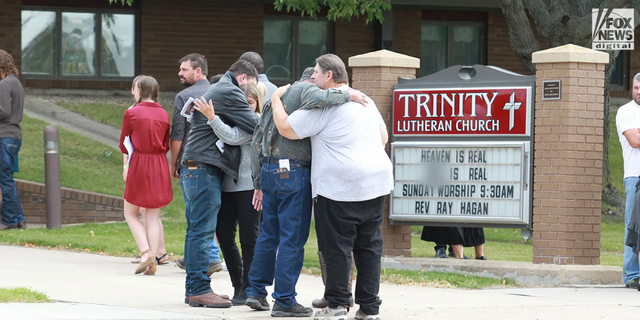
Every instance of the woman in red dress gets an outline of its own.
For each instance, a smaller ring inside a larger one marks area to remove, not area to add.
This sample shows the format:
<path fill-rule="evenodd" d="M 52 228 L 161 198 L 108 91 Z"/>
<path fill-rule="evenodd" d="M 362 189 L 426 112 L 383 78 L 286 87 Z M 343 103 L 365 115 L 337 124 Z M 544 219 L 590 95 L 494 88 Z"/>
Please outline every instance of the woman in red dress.
<path fill-rule="evenodd" d="M 143 273 L 153 275 L 156 270 L 156 257 L 153 253 L 159 250 L 160 221 L 159 216 L 160 208 L 168 205 L 172 200 L 173 195 L 166 154 L 170 148 L 169 140 L 170 126 L 168 113 L 157 103 L 159 85 L 153 77 L 143 76 L 137 82 L 134 88 L 134 96 L 138 104 L 124 113 L 120 142 L 120 149 L 125 154 L 129 153 L 125 144 L 125 137 L 129 136 L 133 152 L 129 164 L 125 169 L 124 215 L 141 253 L 141 261 L 135 272 L 136 274 Z M 147 224 L 148 235 L 138 217 L 140 208 L 146 208 Z"/>

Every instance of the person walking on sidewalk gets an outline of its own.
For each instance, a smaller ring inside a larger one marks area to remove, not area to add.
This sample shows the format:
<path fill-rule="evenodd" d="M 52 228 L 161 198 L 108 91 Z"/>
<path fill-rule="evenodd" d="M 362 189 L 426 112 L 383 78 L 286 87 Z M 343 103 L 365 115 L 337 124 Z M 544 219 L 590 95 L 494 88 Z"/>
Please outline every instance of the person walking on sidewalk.
<path fill-rule="evenodd" d="M 170 124 L 168 115 L 157 102 L 159 91 L 159 85 L 153 77 L 143 76 L 138 80 L 134 89 L 134 96 L 137 102 L 136 106 L 125 111 L 123 118 L 120 141 L 120 149 L 125 154 L 129 154 L 129 147 L 133 150 L 129 164 L 125 166 L 124 178 L 126 182 L 124 196 L 124 215 L 141 253 L 141 261 L 135 272 L 137 274 L 144 272 L 147 276 L 155 274 L 157 261 L 154 252 L 158 252 L 160 228 L 159 212 L 161 208 L 166 206 L 172 201 L 173 195 L 166 154 L 169 150 L 169 138 Z M 138 217 L 141 208 L 146 208 L 146 230 Z M 130 139 L 130 147 L 124 142 L 127 135 Z"/>
<path fill-rule="evenodd" d="M 159 265 L 168 263 L 169 258 L 167 256 L 166 248 L 164 238 L 164 230 L 163 225 L 161 219 L 159 225 L 160 226 L 158 243 L 158 252 L 155 252 L 157 256 L 156 259 L 157 264 Z M 137 103 L 135 95 L 135 89 L 137 85 L 138 80 L 145 76 L 143 75 L 139 75 L 134 78 L 132 82 L 131 93 L 134 100 L 134 104 L 128 109 L 135 107 Z M 149 231 L 148 227 L 147 218 L 146 208 L 140 208 L 140 214 L 142 217 L 147 235 L 149 235 Z M 126 183 L 127 163 L 130 156 L 126 154 L 123 154 L 123 179 Z M 135 264 L 139 264 L 141 261 L 140 257 L 138 257 L 130 261 Z"/>
<path fill-rule="evenodd" d="M 174 102 L 173 113 L 173 119 L 171 131 L 171 147 L 170 170 L 172 178 L 181 180 L 181 187 L 183 191 L 183 196 L 186 207 L 185 210 L 185 216 L 188 222 L 190 214 L 189 204 L 186 191 L 182 183 L 181 173 L 183 169 L 181 162 L 182 155 L 184 151 L 184 142 L 187 141 L 191 125 L 181 113 L 184 104 L 191 98 L 197 98 L 201 96 L 209 89 L 210 85 L 207 79 L 208 67 L 208 63 L 205 56 L 197 53 L 192 53 L 182 57 L 179 61 L 180 65 L 178 74 L 181 85 L 187 87 L 176 95 Z M 209 245 L 208 249 L 209 265 L 207 273 L 209 277 L 216 272 L 222 271 L 222 264 L 220 256 L 220 250 L 215 238 Z M 176 265 L 182 269 L 187 269 L 183 257 L 176 261 Z M 189 223 L 187 223 L 187 231 L 185 234 L 185 246 L 186 244 L 186 234 L 188 233 Z M 188 303 L 188 299 L 185 299 L 185 303 Z"/>
<path fill-rule="evenodd" d="M 324 296 L 328 301 L 328 306 L 315 314 L 315 319 L 347 320 L 350 293 L 348 288 L 352 251 L 358 272 L 355 293 L 355 303 L 360 305 L 355 319 L 377 320 L 381 301 L 378 297 L 383 244 L 380 227 L 383 217 L 384 199 L 393 188 L 392 164 L 384 149 L 388 138 L 386 125 L 375 104 L 370 100 L 364 107 L 356 103 L 346 103 L 337 107 L 296 111 L 288 115 L 280 98 L 286 87 L 281 87 L 274 94 L 271 100 L 274 120 L 280 134 L 289 139 L 301 139 L 310 137 L 312 146 L 311 185 L 315 203 L 314 210 L 319 247 L 326 263 L 327 277 Z M 348 76 L 345 65 L 337 55 L 326 54 L 317 58 L 313 76 L 315 84 L 322 89 L 332 88 L 347 91 Z"/>
<path fill-rule="evenodd" d="M 640 72 L 633 77 L 632 96 L 633 100 L 619 108 L 616 117 L 616 123 L 619 140 L 621 144 L 624 164 L 624 184 L 626 200 L 625 209 L 625 232 L 624 237 L 627 238 L 629 224 L 634 206 L 639 205 L 635 203 L 635 198 L 636 186 L 640 180 L 640 76 Z M 640 274 L 638 256 L 631 247 L 625 245 L 623 255 L 623 280 L 627 288 L 638 289 Z"/>
<path fill-rule="evenodd" d="M 189 209 L 188 225 L 185 243 L 185 260 L 187 275 L 185 280 L 186 296 L 191 307 L 202 307 L 226 308 L 232 306 L 232 302 L 214 293 L 211 287 L 211 280 L 207 274 L 209 263 L 206 250 L 214 238 L 221 201 L 222 178 L 225 173 L 237 180 L 240 155 L 239 147 L 225 145 L 210 127 L 207 117 L 197 110 L 192 112 L 191 127 L 182 158 L 181 183 L 185 191 Z M 245 95 L 239 87 L 245 83 L 257 83 L 257 74 L 253 65 L 245 61 L 237 61 L 229 69 L 218 83 L 210 86 L 203 96 L 206 102 L 210 100 L 216 107 L 216 114 L 228 125 L 235 126 L 252 135 L 257 122 L 255 113 L 250 109 Z"/>
<path fill-rule="evenodd" d="M 0 50 L 0 138 L 1 144 L 0 165 L 0 179 L 1 199 L 0 214 L 1 218 L 0 231 L 17 228 L 22 229 L 27 228 L 20 200 L 18 196 L 13 173 L 19 171 L 18 155 L 22 144 L 22 134 L 20 124 L 23 118 L 23 111 L 25 95 L 23 87 L 18 77 L 19 73 L 14 63 L 13 57 L 4 50 Z"/>

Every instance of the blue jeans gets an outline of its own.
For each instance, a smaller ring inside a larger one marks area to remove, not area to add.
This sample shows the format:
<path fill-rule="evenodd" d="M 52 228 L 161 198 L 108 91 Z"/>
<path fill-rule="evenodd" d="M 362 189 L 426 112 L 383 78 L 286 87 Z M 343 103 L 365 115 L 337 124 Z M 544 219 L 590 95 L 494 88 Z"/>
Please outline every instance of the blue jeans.
<path fill-rule="evenodd" d="M 220 249 L 217 242 L 216 242 L 214 237 L 214 239 L 209 246 L 209 263 L 221 262 L 220 253 Z M 183 196 L 184 202 L 186 206 L 185 211 L 185 216 L 187 220 L 190 215 L 189 203 L 185 191 L 184 187 L 182 185 L 182 173 L 180 179 L 181 177 L 181 187 L 183 191 Z M 189 228 L 189 224 L 187 222 L 187 232 Z M 186 243 L 186 234 L 185 233 L 185 245 Z M 180 169 L 181 174 L 183 169 Z"/>
<path fill-rule="evenodd" d="M 2 153 L 0 156 L 0 187 L 2 191 L 2 203 L 0 209 L 1 222 L 5 225 L 14 226 L 21 222 L 25 222 L 20 200 L 18 196 L 13 174 L 19 171 L 18 158 L 18 154 L 21 147 L 22 139 L 12 138 L 0 138 L 1 142 L 0 148 Z"/>
<path fill-rule="evenodd" d="M 629 283 L 632 280 L 640 277 L 638 256 L 633 251 L 631 247 L 624 245 L 623 262 L 623 280 L 625 284 Z M 623 243 L 626 239 L 628 231 L 627 228 L 631 217 L 634 205 L 634 200 L 636 188 L 636 185 L 640 179 L 639 177 L 626 177 L 623 181 L 624 183 L 626 200 L 625 209 L 625 226 Z"/>
<path fill-rule="evenodd" d="M 263 164 L 260 176 L 263 195 L 263 221 L 261 225 L 261 232 L 257 240 L 252 265 L 249 272 L 249 286 L 246 291 L 247 295 L 263 298 L 267 296 L 266 286 L 271 286 L 275 277 L 273 297 L 280 306 L 288 309 L 297 303 L 295 288 L 302 268 L 304 257 L 304 246 L 308 240 L 311 216 L 311 198 L 310 169 L 291 166 L 291 170 L 279 173 L 279 165 Z"/>
<path fill-rule="evenodd" d="M 214 237 L 221 200 L 222 171 L 218 168 L 197 166 L 195 169 L 181 168 L 181 184 L 186 200 L 187 209 L 186 213 L 187 229 L 185 240 L 185 265 L 186 269 L 185 296 L 191 296 L 200 295 L 212 291 L 207 273 L 210 261 L 207 253 Z"/>

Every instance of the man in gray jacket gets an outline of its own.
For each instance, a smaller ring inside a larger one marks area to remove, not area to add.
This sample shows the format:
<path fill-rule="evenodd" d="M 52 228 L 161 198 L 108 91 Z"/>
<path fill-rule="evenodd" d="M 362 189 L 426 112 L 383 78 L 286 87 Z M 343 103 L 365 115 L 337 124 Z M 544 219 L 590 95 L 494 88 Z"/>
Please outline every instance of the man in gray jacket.
<path fill-rule="evenodd" d="M 230 307 L 232 302 L 213 293 L 207 273 L 209 262 L 207 253 L 208 247 L 213 239 L 216 228 L 217 218 L 221 203 L 221 186 L 224 172 L 237 180 L 239 162 L 229 161 L 229 156 L 234 154 L 239 156 L 239 149 L 224 144 L 210 127 L 206 116 L 195 110 L 192 115 L 191 128 L 182 159 L 181 181 L 191 214 L 187 219 L 189 224 L 185 242 L 185 260 L 187 275 L 185 284 L 189 305 L 195 307 L 204 306 L 218 308 Z M 203 97 L 207 101 L 211 100 L 220 119 L 230 126 L 236 126 L 248 133 L 253 133 L 257 121 L 254 112 L 250 109 L 245 95 L 239 87 L 246 82 L 257 84 L 257 74 L 254 66 L 248 62 L 240 60 L 233 64 L 217 84 L 211 85 Z"/>
<path fill-rule="evenodd" d="M 0 231 L 17 228 L 26 228 L 26 224 L 20 202 L 17 192 L 13 174 L 19 171 L 18 160 L 18 154 L 21 147 L 22 137 L 20 123 L 23 117 L 23 106 L 25 95 L 23 87 L 17 77 L 19 73 L 14 63 L 12 56 L 4 50 L 0 50 L 0 152 L 0 185 L 2 196 L 0 200 L 2 203 L 0 211 L 1 218 Z"/>

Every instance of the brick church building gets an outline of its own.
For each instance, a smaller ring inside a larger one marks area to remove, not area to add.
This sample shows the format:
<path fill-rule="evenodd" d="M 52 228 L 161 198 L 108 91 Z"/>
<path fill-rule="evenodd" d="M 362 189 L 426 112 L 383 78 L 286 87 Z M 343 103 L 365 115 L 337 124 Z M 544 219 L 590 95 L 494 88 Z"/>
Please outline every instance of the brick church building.
<path fill-rule="evenodd" d="M 312 65 L 315 58 L 323 53 L 335 53 L 346 62 L 350 56 L 382 49 L 387 49 L 422 59 L 418 76 L 423 76 L 456 64 L 482 64 L 498 66 L 518 73 L 529 74 L 511 49 L 508 38 L 508 28 L 497 0 L 393 0 L 393 11 L 384 13 L 386 19 L 382 24 L 375 22 L 366 25 L 363 18 L 344 19 L 332 22 L 321 16 L 317 19 L 274 10 L 272 0 L 134 0 L 133 7 L 111 4 L 106 0 L 0 0 L 0 47 L 14 56 L 19 66 L 25 87 L 48 89 L 52 88 L 108 90 L 129 90 L 131 78 L 138 74 L 152 75 L 158 79 L 163 91 L 176 91 L 181 89 L 178 79 L 178 59 L 191 52 L 203 53 L 209 61 L 209 75 L 223 73 L 245 51 L 257 51 L 265 58 L 265 72 L 272 82 L 283 84 L 298 78 L 305 67 Z M 611 83 L 611 96 L 630 97 L 629 84 L 632 76 L 640 70 L 640 54 L 636 51 L 621 51 L 614 67 Z M 636 30 L 636 43 L 640 39 Z"/>

